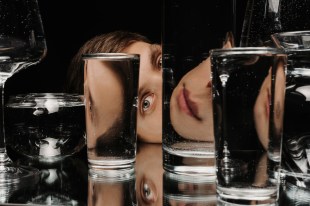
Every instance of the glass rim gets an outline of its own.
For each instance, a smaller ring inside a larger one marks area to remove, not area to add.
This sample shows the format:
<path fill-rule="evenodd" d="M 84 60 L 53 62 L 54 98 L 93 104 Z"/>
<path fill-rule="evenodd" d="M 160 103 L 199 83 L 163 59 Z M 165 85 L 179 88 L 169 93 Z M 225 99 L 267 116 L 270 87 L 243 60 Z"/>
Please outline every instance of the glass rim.
<path fill-rule="evenodd" d="M 100 53 L 86 53 L 82 55 L 82 59 L 84 60 L 93 59 L 110 60 L 116 60 L 133 59 L 139 59 L 140 57 L 140 55 L 138 54 L 120 53 L 102 53 L 98 52 Z"/>
<path fill-rule="evenodd" d="M 302 35 L 306 35 L 310 36 L 310 30 L 302 30 L 298 31 L 294 31 L 280 32 L 279 32 L 271 34 L 272 37 L 279 36 L 291 36 L 295 35 L 294 36 L 298 35 L 298 36 Z"/>
<path fill-rule="evenodd" d="M 34 92 L 30 92 L 32 93 L 27 93 L 11 95 L 10 94 L 9 99 L 27 99 L 31 98 L 42 99 L 64 99 L 69 97 L 70 98 L 80 98 L 84 96 L 84 95 L 76 93 L 57 92 L 56 93 L 48 92 L 40 92 L 36 93 Z"/>
<path fill-rule="evenodd" d="M 224 53 L 226 55 L 234 55 L 243 54 L 247 54 L 252 55 L 250 54 L 256 55 L 254 54 L 260 55 L 258 54 L 276 55 L 281 54 L 286 55 L 285 51 L 283 48 L 269 47 L 235 47 L 231 48 L 223 48 L 213 49 L 209 51 L 210 55 L 214 55 L 218 56 Z"/>

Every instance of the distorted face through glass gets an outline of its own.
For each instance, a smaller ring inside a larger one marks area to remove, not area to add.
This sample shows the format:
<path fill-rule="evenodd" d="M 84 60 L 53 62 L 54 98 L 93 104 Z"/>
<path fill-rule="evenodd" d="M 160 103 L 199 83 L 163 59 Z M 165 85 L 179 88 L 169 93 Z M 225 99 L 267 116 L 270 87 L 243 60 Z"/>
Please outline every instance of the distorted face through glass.
<path fill-rule="evenodd" d="M 275 136 L 280 136 L 283 129 L 282 125 L 284 116 L 284 109 L 285 87 L 286 78 L 285 75 L 285 68 L 284 70 L 285 65 L 283 61 L 278 61 L 278 65 L 273 75 L 270 68 L 268 74 L 264 80 L 262 84 L 257 98 L 254 107 L 254 118 L 256 130 L 260 141 L 263 147 L 267 150 L 269 141 L 269 132 L 270 118 L 269 120 L 270 114 L 270 106 L 271 98 L 274 98 L 274 112 L 273 117 Z M 273 79 L 275 82 L 273 86 L 272 83 Z M 271 93 L 274 93 L 274 97 L 272 97 Z"/>
<path fill-rule="evenodd" d="M 105 134 L 111 130 L 122 118 L 123 109 L 124 105 L 124 86 L 123 81 L 121 77 L 116 71 L 112 64 L 102 61 L 87 61 L 85 68 L 84 93 L 86 102 L 86 117 L 87 139 L 87 144 L 88 148 L 95 148 L 97 140 L 103 134 Z"/>
<path fill-rule="evenodd" d="M 118 167 L 119 161 L 126 162 L 124 164 L 134 162 L 136 153 L 136 144 L 137 140 L 136 129 L 136 107 L 137 103 L 139 74 L 139 56 L 121 53 L 111 54 L 112 53 L 98 54 L 84 54 L 85 65 L 84 69 L 85 73 L 84 88 L 86 115 L 87 149 L 88 158 L 91 168 L 97 168 L 92 165 L 105 165 Z"/>
<path fill-rule="evenodd" d="M 170 103 L 170 113 L 171 123 L 175 131 L 181 136 L 187 139 L 205 141 L 214 141 L 213 126 L 212 94 L 212 90 L 210 57 L 209 57 L 184 75 L 175 88 L 172 93 Z M 226 41 L 222 48 L 231 48 L 233 45 L 233 39 L 226 39 Z"/>

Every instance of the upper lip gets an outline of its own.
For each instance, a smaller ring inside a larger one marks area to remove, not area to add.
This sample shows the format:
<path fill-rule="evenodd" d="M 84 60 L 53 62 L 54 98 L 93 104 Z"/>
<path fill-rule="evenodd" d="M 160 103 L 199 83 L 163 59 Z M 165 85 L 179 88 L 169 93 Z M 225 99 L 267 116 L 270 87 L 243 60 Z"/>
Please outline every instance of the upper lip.
<path fill-rule="evenodd" d="M 198 115 L 198 109 L 197 104 L 190 99 L 190 93 L 183 85 L 183 88 L 180 93 L 178 100 L 179 107 L 187 114 L 194 117 L 195 118 L 200 121 L 201 121 L 201 119 Z"/>

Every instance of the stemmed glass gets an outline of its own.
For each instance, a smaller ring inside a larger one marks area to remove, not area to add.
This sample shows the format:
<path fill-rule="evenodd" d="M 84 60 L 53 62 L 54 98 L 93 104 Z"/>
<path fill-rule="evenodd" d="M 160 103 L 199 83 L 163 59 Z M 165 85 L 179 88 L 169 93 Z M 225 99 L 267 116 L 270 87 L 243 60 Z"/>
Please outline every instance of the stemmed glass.
<path fill-rule="evenodd" d="M 44 32 L 38 5 L 37 0 L 1 0 L 0 3 L 0 86 L 1 98 L 0 102 L 1 106 L 0 113 L 0 188 L 21 182 L 22 180 L 32 176 L 38 172 L 35 168 L 28 167 L 14 164 L 7 154 L 5 142 L 4 119 L 4 86 L 7 79 L 15 73 L 21 70 L 39 62 L 45 55 L 47 50 L 45 41 Z"/>
<path fill-rule="evenodd" d="M 310 18 L 308 18 L 310 14 L 309 5 L 310 7 L 310 0 L 305 0 L 301 1 L 297 0 L 248 0 L 244 18 L 242 31 L 240 45 L 241 47 L 250 46 L 268 46 L 275 47 L 274 43 L 270 37 L 271 34 L 276 33 L 287 31 L 293 31 L 310 30 Z M 306 7 L 307 9 L 301 9 Z"/>

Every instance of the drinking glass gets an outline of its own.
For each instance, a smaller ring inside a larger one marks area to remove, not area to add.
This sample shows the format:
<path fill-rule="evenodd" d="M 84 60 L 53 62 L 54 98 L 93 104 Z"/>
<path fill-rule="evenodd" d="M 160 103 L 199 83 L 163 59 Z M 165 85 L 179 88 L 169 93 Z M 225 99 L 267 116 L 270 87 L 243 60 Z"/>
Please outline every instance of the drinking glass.
<path fill-rule="evenodd" d="M 214 141 L 212 115 L 212 102 L 210 71 L 210 67 L 208 55 L 211 48 L 220 48 L 224 45 L 234 45 L 233 22 L 233 8 L 232 1 L 208 1 L 208 8 L 203 5 L 204 2 L 175 0 L 177 1 L 164 1 L 164 6 L 163 13 L 164 17 L 163 28 L 163 39 L 162 43 L 163 49 L 163 132 L 162 140 L 163 154 L 163 165 L 165 170 L 174 173 L 192 175 L 198 175 L 202 174 L 209 177 L 211 181 L 215 179 L 215 166 Z"/>
<path fill-rule="evenodd" d="M 0 123 L 0 185 L 4 186 L 19 182 L 23 179 L 31 176 L 37 173 L 36 169 L 14 164 L 7 154 L 5 142 L 4 119 L 4 86 L 7 79 L 15 73 L 21 70 L 39 62 L 46 55 L 46 45 L 43 28 L 38 5 L 37 0 L 1 0 L 0 5 L 0 85 L 1 98 Z"/>
<path fill-rule="evenodd" d="M 282 157 L 282 170 L 283 183 L 287 184 L 291 184 L 308 190 L 310 187 L 310 129 L 309 127 L 310 115 L 310 37 L 310 30 L 300 31 L 276 33 L 271 36 L 276 45 L 284 49 L 288 56 L 288 62 L 286 88 L 285 109 L 284 130 Z M 291 187 L 286 187 L 286 190 L 290 190 Z"/>
<path fill-rule="evenodd" d="M 221 49 L 217 49 L 211 50 L 211 63 L 214 125 L 217 183 L 217 192 L 221 200 L 225 202 L 243 204 L 247 204 L 255 202 L 257 204 L 275 204 L 278 198 L 279 184 L 279 169 L 281 158 L 281 146 L 283 126 L 285 87 L 285 81 L 286 55 L 283 50 L 274 48 L 260 47 L 239 47 L 241 48 Z"/>
<path fill-rule="evenodd" d="M 247 0 L 247 6 L 245 12 L 241 36 L 240 45 L 241 47 L 250 46 L 264 46 L 268 45 L 274 47 L 273 41 L 271 40 L 270 35 L 274 33 L 285 32 L 289 31 L 310 30 L 310 18 L 308 18 L 310 14 L 310 9 L 308 9 L 310 5 L 310 0 L 302 0 L 304 1 L 296 0 Z"/>
<path fill-rule="evenodd" d="M 101 176 L 108 176 L 113 177 L 121 174 L 126 175 L 133 172 L 136 155 L 137 136 L 136 129 L 136 125 L 138 98 L 138 88 L 140 56 L 137 54 L 113 53 L 91 53 L 83 55 L 84 63 L 84 89 L 85 107 L 87 154 L 90 172 L 94 177 Z"/>
<path fill-rule="evenodd" d="M 85 134 L 85 111 L 83 95 L 67 93 L 27 93 L 25 94 L 19 94 L 10 96 L 5 106 L 5 117 L 6 121 L 5 128 L 7 140 L 6 145 L 22 155 L 27 157 L 33 161 L 37 161 L 43 164 L 53 164 L 80 151 L 86 145 Z"/>

